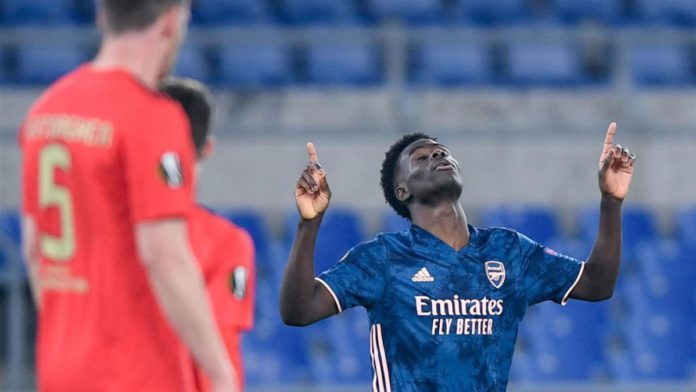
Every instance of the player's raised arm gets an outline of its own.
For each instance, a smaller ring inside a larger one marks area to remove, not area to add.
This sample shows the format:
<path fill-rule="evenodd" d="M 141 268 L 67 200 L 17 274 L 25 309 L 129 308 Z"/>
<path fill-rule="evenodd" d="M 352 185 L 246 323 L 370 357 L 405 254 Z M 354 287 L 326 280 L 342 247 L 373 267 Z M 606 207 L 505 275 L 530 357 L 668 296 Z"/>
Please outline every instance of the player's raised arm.
<path fill-rule="evenodd" d="M 307 147 L 309 162 L 296 183 L 295 192 L 296 204 L 301 217 L 283 278 L 280 296 L 280 310 L 283 321 L 289 325 L 307 325 L 334 314 L 338 311 L 330 294 L 323 285 L 315 281 L 314 264 L 314 251 L 317 234 L 323 215 L 328 207 L 331 195 L 325 172 L 319 163 L 315 146 L 308 142 Z"/>
<path fill-rule="evenodd" d="M 594 301 L 607 299 L 612 296 L 619 272 L 622 240 L 621 235 L 621 207 L 630 187 L 636 156 L 626 148 L 614 143 L 617 125 L 612 122 L 608 128 L 600 158 L 598 175 L 601 194 L 599 229 L 595 243 L 587 262 L 581 278 L 577 285 L 571 293 L 572 298 Z"/>

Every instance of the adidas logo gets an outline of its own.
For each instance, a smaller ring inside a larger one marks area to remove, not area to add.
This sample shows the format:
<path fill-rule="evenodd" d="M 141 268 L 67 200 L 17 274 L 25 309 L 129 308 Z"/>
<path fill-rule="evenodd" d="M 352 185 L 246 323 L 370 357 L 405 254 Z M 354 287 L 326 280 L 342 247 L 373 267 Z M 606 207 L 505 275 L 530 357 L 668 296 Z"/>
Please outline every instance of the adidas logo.
<path fill-rule="evenodd" d="M 416 273 L 412 278 L 413 283 L 414 282 L 433 282 L 434 280 L 434 276 L 433 278 L 425 267 L 424 267 Z"/>

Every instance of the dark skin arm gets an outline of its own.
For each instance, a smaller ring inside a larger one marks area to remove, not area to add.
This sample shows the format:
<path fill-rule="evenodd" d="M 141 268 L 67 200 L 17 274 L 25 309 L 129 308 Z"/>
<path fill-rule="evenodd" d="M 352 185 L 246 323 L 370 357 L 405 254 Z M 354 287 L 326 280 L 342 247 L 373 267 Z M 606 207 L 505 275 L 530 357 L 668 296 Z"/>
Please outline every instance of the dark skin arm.
<path fill-rule="evenodd" d="M 621 232 L 621 207 L 629 189 L 633 173 L 633 168 L 636 156 L 627 149 L 613 143 L 616 130 L 616 123 L 611 123 L 608 130 L 599 164 L 599 185 L 602 196 L 600 206 L 599 228 L 596 240 L 589 257 L 586 262 L 584 271 L 578 283 L 571 293 L 569 297 L 589 301 L 600 301 L 610 298 L 613 294 L 620 268 L 621 248 L 622 243 Z"/>
<path fill-rule="evenodd" d="M 326 173 L 318 163 L 316 149 L 312 143 L 308 143 L 307 147 L 309 158 L 309 163 L 296 184 L 295 195 L 296 202 L 301 218 L 282 281 L 280 296 L 280 311 L 284 324 L 298 326 L 305 326 L 337 313 L 337 308 L 333 298 L 327 289 L 322 284 L 315 280 L 314 263 L 314 250 L 318 231 L 325 211 L 328 207 L 331 194 L 326 178 Z"/>

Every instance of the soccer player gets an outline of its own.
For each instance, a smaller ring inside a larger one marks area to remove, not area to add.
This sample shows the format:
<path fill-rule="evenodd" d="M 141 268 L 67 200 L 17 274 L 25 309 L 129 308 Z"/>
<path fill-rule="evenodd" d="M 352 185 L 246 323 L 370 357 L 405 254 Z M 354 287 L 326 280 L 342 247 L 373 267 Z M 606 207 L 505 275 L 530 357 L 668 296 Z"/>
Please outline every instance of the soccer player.
<path fill-rule="evenodd" d="M 238 375 L 240 391 L 243 387 L 243 365 L 241 349 L 241 333 L 253 328 L 255 277 L 254 254 L 254 246 L 250 235 L 243 229 L 218 216 L 202 206 L 195 206 L 189 215 L 189 236 L 193 252 L 202 268 L 217 324 L 223 338 L 227 352 Z M 204 85 L 191 79 L 177 79 L 167 79 L 159 89 L 181 104 L 188 117 L 191 127 L 191 134 L 197 158 L 196 173 L 200 162 L 210 156 L 212 149 L 209 132 L 214 105 L 213 97 Z M 201 391 L 209 391 L 211 386 L 200 370 L 196 365 L 196 376 Z"/>
<path fill-rule="evenodd" d="M 188 245 L 186 217 L 193 205 L 193 154 L 187 120 L 180 106 L 156 90 L 158 81 L 168 74 L 185 34 L 190 11 L 189 0 L 101 0 L 99 21 L 104 37 L 96 58 L 55 82 L 30 109 L 19 135 L 23 156 L 23 219 L 24 251 L 39 312 L 37 347 L 38 389 L 43 392 L 118 391 L 195 391 L 190 354 L 211 378 L 215 391 L 236 391 L 235 376 L 213 317 L 201 272 Z"/>
<path fill-rule="evenodd" d="M 386 200 L 398 214 L 412 221 L 410 231 L 380 234 L 373 240 L 354 247 L 334 267 L 314 278 L 313 253 L 317 232 L 331 195 L 323 168 L 319 165 L 315 145 L 308 143 L 309 164 L 297 182 L 295 196 L 301 218 L 281 287 L 281 315 L 287 325 L 307 325 L 351 307 L 362 306 L 367 309 L 370 322 L 370 349 L 374 374 L 372 386 L 374 391 L 502 391 L 506 389 L 518 326 L 528 306 L 550 299 L 564 305 L 569 298 L 598 301 L 610 298 L 618 275 L 621 247 L 621 206 L 630 186 L 635 155 L 613 143 L 616 123 L 609 126 L 599 164 L 599 186 L 601 194 L 599 233 L 589 258 L 583 262 L 561 255 L 512 230 L 499 228 L 483 229 L 469 225 L 459 199 L 462 189 L 459 162 L 453 158 L 448 149 L 434 138 L 420 133 L 406 135 L 390 147 L 382 164 L 381 183 Z"/>

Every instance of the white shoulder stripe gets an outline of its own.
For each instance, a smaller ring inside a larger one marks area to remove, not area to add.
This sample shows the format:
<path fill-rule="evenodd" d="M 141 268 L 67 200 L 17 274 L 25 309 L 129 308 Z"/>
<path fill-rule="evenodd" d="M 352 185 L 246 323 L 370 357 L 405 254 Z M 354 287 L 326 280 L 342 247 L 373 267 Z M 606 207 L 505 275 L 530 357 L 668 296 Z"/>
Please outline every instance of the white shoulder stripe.
<path fill-rule="evenodd" d="M 569 297 L 571 293 L 575 287 L 578 283 L 583 273 L 585 266 L 585 262 L 583 262 L 582 261 L 580 270 L 574 282 L 567 291 L 564 296 L 561 302 L 561 306 L 565 306 L 570 298 Z"/>
<path fill-rule="evenodd" d="M 315 277 L 315 280 L 319 282 L 327 289 L 334 300 L 339 314 L 340 313 L 342 312 L 342 308 L 340 303 L 337 297 L 334 292 L 328 284 L 323 280 L 318 277 Z"/>

